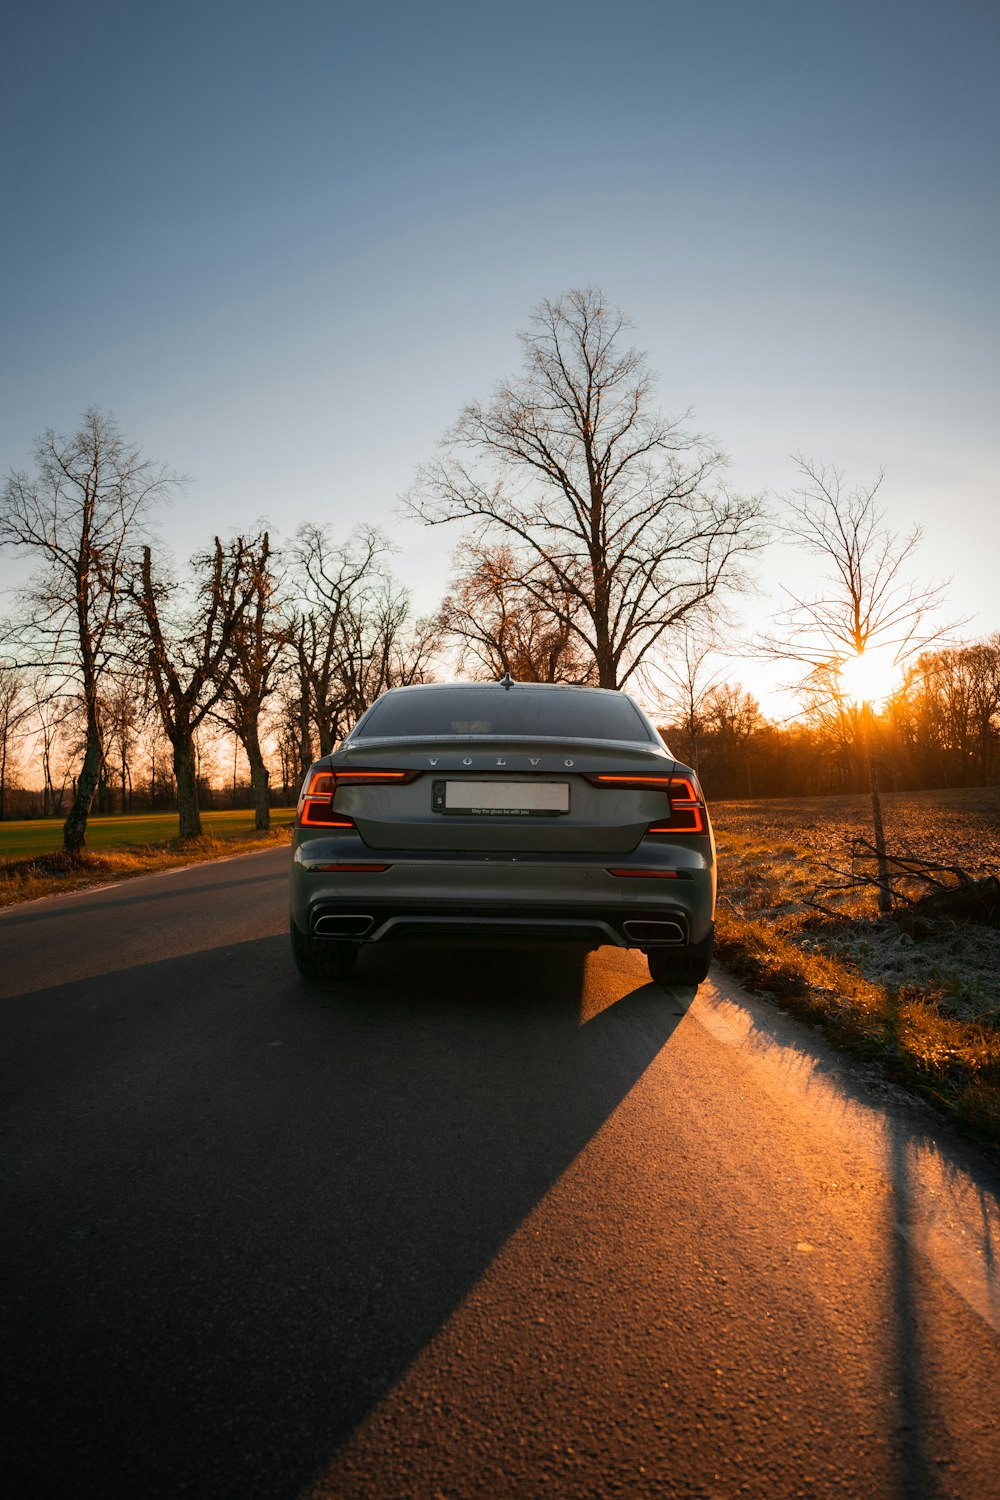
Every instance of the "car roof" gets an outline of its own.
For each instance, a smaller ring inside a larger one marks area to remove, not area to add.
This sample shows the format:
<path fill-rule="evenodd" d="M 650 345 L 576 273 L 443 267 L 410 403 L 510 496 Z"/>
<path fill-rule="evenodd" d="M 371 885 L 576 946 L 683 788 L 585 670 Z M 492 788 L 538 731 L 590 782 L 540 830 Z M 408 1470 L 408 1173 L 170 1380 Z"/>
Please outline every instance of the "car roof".
<path fill-rule="evenodd" d="M 621 690 L 601 688 L 585 684 L 538 682 L 525 682 L 512 679 L 487 679 L 479 680 L 440 682 L 432 682 L 399 686 L 387 689 L 383 696 L 417 693 L 431 690 L 440 691 L 445 689 L 458 691 L 473 690 L 480 691 L 491 688 L 507 691 L 531 691 L 585 693 L 606 696 L 629 696 Z"/>

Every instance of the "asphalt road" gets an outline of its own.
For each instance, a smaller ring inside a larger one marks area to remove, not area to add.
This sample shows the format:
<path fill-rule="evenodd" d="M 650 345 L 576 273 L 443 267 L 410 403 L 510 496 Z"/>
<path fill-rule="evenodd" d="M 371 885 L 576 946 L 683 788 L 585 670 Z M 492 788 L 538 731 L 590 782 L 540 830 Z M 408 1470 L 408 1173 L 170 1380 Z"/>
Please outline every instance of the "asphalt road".
<path fill-rule="evenodd" d="M 331 992 L 300 982 L 287 955 L 283 850 L 28 905 L 0 914 L 2 1021 L 2 1483 L 16 1497 L 194 1497 L 464 1500 L 469 1497 L 989 1497 L 1000 1494 L 1000 1223 L 996 1176 L 915 1104 L 835 1058 L 809 1032 L 719 978 L 694 993 L 650 987 L 639 955 L 388 950 L 364 955 L 357 978 Z"/>

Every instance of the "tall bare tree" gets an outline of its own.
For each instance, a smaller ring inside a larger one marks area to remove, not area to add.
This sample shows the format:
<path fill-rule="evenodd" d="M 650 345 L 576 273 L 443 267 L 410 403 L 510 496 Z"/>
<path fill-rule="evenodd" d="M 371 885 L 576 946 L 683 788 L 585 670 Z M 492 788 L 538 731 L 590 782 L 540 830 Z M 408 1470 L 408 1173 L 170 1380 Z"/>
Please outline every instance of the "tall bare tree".
<path fill-rule="evenodd" d="M 785 587 L 786 606 L 778 616 L 775 630 L 762 636 L 757 645 L 764 655 L 798 665 L 798 688 L 816 702 L 829 701 L 842 711 L 847 698 L 857 698 L 856 716 L 868 772 L 878 870 L 879 910 L 885 915 L 892 907 L 873 725 L 874 690 L 849 693 L 844 681 L 844 669 L 879 656 L 897 667 L 955 627 L 939 619 L 947 588 L 945 582 L 915 583 L 907 572 L 923 533 L 918 526 L 902 537 L 887 527 L 878 497 L 883 475 L 867 486 L 848 487 L 841 471 L 799 455 L 796 461 L 802 482 L 785 499 L 785 514 L 779 530 L 783 538 L 819 558 L 828 567 L 818 593 L 810 595 Z"/>
<path fill-rule="evenodd" d="M 40 565 L 23 594 L 26 625 L 19 642 L 22 661 L 45 666 L 78 694 L 85 723 L 81 762 L 73 802 L 64 827 L 64 847 L 73 855 L 85 846 L 87 821 L 103 762 L 100 692 L 116 648 L 117 612 L 127 566 L 129 546 L 154 503 L 171 495 L 179 479 L 167 466 L 143 458 L 139 449 L 125 440 L 111 415 L 93 408 L 85 413 L 79 430 L 68 438 L 48 430 L 35 445 L 35 474 L 11 471 L 0 494 L 0 545 L 35 556 Z"/>
<path fill-rule="evenodd" d="M 234 644 L 255 594 L 253 544 L 238 536 L 225 546 L 215 537 L 213 551 L 194 560 L 196 583 L 194 600 L 176 609 L 178 587 L 154 576 L 151 547 L 144 547 L 139 572 L 131 587 L 136 632 L 144 650 L 151 684 L 165 736 L 171 744 L 176 782 L 181 840 L 199 837 L 202 831 L 198 797 L 196 732 L 226 689 Z"/>
<path fill-rule="evenodd" d="M 575 634 L 595 664 L 598 684 L 610 688 L 624 687 L 659 640 L 681 622 L 707 610 L 721 590 L 740 581 L 740 560 L 761 541 L 762 501 L 730 494 L 722 483 L 726 459 L 708 440 L 689 431 L 687 418 L 666 419 L 650 408 L 652 378 L 642 353 L 623 344 L 630 322 L 593 287 L 539 305 L 521 339 L 524 355 L 521 376 L 499 386 L 489 404 L 469 403 L 444 441 L 445 458 L 422 471 L 408 500 L 412 511 L 429 526 L 458 521 L 471 523 L 474 535 L 503 540 L 518 555 L 521 586 Z"/>

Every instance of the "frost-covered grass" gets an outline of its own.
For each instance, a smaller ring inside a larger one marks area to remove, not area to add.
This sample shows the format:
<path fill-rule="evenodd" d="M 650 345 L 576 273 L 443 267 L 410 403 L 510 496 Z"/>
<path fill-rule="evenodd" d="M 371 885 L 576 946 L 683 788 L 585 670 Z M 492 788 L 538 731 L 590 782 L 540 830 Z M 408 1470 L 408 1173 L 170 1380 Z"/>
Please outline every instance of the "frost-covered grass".
<path fill-rule="evenodd" d="M 938 918 L 921 923 L 921 937 L 910 937 L 895 921 L 879 919 L 874 889 L 826 892 L 820 888 L 837 877 L 825 866 L 851 867 L 851 838 L 870 835 L 870 804 L 861 796 L 715 804 L 712 809 L 719 848 L 720 880 L 718 955 L 748 983 L 823 1025 L 834 1040 L 865 1057 L 878 1060 L 892 1077 L 929 1095 L 985 1138 L 1000 1143 L 1000 929 Z M 891 853 L 908 852 L 982 876 L 1000 871 L 1000 788 L 886 795 L 887 836 Z"/>

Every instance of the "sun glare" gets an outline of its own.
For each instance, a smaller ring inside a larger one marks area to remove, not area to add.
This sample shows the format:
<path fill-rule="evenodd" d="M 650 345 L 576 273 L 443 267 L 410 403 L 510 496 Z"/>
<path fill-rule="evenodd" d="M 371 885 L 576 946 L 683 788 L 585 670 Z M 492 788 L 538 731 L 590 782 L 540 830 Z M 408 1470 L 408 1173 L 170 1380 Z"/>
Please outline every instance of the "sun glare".
<path fill-rule="evenodd" d="M 838 668 L 842 689 L 852 702 L 859 705 L 866 702 L 875 706 L 891 695 L 899 681 L 899 668 L 891 651 L 887 650 L 870 649 L 859 655 L 847 658 Z"/>

